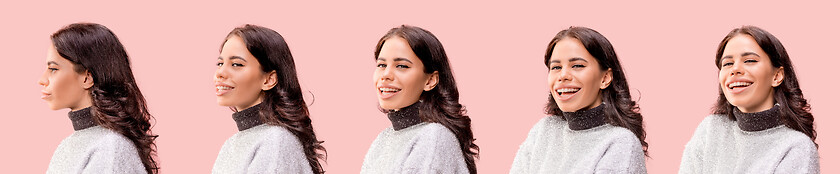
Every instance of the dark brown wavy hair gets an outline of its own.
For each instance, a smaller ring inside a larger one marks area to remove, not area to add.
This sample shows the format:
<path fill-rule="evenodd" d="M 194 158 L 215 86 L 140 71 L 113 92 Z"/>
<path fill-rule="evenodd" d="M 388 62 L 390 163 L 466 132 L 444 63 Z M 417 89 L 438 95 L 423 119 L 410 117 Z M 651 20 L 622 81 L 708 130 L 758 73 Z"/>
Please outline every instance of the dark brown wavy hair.
<path fill-rule="evenodd" d="M 81 74 L 86 71 L 90 73 L 93 79 L 93 86 L 89 89 L 92 97 L 92 113 L 97 124 L 122 134 L 134 144 L 147 173 L 159 173 L 159 164 L 155 161 L 156 147 L 154 140 L 159 136 L 152 133 L 150 121 L 152 117 L 148 111 L 146 102 L 137 85 L 131 69 L 129 58 L 123 46 L 114 33 L 103 25 L 92 23 L 75 23 L 64 27 L 51 35 L 51 40 L 60 56 L 67 59 L 75 65 L 74 71 Z"/>
<path fill-rule="evenodd" d="M 424 29 L 418 27 L 406 25 L 402 25 L 399 27 L 390 29 L 377 43 L 374 55 L 374 59 L 378 58 L 383 45 L 386 40 L 393 37 L 400 37 L 407 41 L 415 55 L 417 55 L 423 64 L 425 73 L 430 74 L 437 71 L 439 75 L 438 85 L 431 90 L 422 92 L 419 105 L 420 116 L 423 121 L 441 124 L 454 133 L 458 140 L 466 163 L 470 173 L 474 174 L 477 172 L 475 162 L 478 157 L 479 147 L 474 143 L 475 139 L 471 127 L 471 119 L 467 116 L 465 107 L 459 103 L 459 94 L 455 80 L 449 62 L 448 58 L 440 41 L 430 32 Z"/>
<path fill-rule="evenodd" d="M 643 124 L 643 117 L 639 112 L 639 107 L 637 103 L 631 99 L 627 80 L 622 67 L 613 47 L 606 37 L 594 30 L 586 27 L 577 27 L 573 26 L 569 28 L 561 31 L 550 41 L 546 50 L 544 62 L 547 68 L 555 45 L 562 39 L 571 38 L 578 39 L 586 49 L 597 61 L 601 70 L 612 69 L 613 78 L 610 84 L 606 89 L 600 90 L 600 96 L 605 104 L 604 109 L 604 113 L 608 123 L 612 125 L 626 128 L 633 132 L 639 140 L 643 148 L 644 153 L 647 157 L 648 143 L 645 141 L 646 135 Z M 562 115 L 562 112 L 555 101 L 550 94 L 545 108 L 546 114 L 553 115 Z M 559 118 L 565 119 L 563 116 Z"/>
<path fill-rule="evenodd" d="M 248 50 L 258 61 L 261 66 L 263 72 L 276 71 L 278 82 L 272 89 L 262 91 L 264 98 L 262 102 L 264 104 L 259 108 L 261 120 L 268 124 L 281 126 L 291 131 L 298 139 L 303 147 L 305 154 L 313 173 L 323 173 L 325 172 L 318 159 L 326 160 L 326 150 L 321 144 L 324 142 L 317 139 L 313 129 L 308 109 L 303 97 L 302 91 L 296 73 L 295 64 L 288 45 L 282 35 L 272 29 L 250 24 L 233 29 L 228 35 L 223 43 L 229 38 L 233 36 L 238 36 L 242 38 Z"/>
<path fill-rule="evenodd" d="M 817 145 L 815 141 L 817 134 L 814 128 L 814 118 L 810 111 L 810 105 L 804 97 L 796 76 L 793 65 L 786 50 L 780 41 L 772 34 L 760 28 L 753 26 L 744 26 L 734 29 L 728 33 L 720 43 L 716 53 L 715 64 L 719 70 L 721 67 L 720 63 L 726 44 L 734 37 L 740 35 L 747 35 L 752 37 L 769 57 L 773 68 L 784 68 L 784 77 L 782 82 L 779 86 L 773 87 L 774 91 L 773 96 L 774 101 L 780 105 L 780 113 L 782 117 L 782 122 L 788 127 L 805 134 Z M 718 114 L 727 115 L 730 120 L 736 120 L 733 111 L 734 106 L 728 102 L 722 90 L 719 87 L 719 95 L 716 103 L 712 110 L 714 114 Z"/>

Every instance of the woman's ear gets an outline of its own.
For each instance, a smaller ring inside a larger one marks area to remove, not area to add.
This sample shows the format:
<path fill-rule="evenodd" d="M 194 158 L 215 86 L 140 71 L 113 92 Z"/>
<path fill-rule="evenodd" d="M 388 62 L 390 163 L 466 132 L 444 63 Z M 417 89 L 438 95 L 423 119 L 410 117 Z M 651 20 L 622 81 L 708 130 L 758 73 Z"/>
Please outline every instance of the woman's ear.
<path fill-rule="evenodd" d="M 89 71 L 86 70 L 84 73 L 84 76 L 81 77 L 83 77 L 81 80 L 83 89 L 87 89 L 86 90 L 90 88 L 94 85 L 94 83 L 92 75 Z"/>
<path fill-rule="evenodd" d="M 608 87 L 611 83 L 613 79 L 613 73 L 611 68 L 608 68 L 608 69 L 605 74 L 601 81 L 600 89 L 604 89 Z"/>
<path fill-rule="evenodd" d="M 277 74 L 275 70 L 272 70 L 272 71 L 266 74 L 267 75 L 262 86 L 262 90 L 269 90 L 273 88 L 277 85 L 278 81 L 277 78 Z"/>
<path fill-rule="evenodd" d="M 783 83 L 784 77 L 784 67 L 780 67 L 776 72 L 773 78 L 773 82 L 772 87 L 776 87 L 780 85 L 781 85 L 782 81 Z"/>
<path fill-rule="evenodd" d="M 436 86 L 439 82 L 439 75 L 438 71 L 434 71 L 427 80 L 424 87 L 424 91 L 429 91 L 435 88 Z"/>

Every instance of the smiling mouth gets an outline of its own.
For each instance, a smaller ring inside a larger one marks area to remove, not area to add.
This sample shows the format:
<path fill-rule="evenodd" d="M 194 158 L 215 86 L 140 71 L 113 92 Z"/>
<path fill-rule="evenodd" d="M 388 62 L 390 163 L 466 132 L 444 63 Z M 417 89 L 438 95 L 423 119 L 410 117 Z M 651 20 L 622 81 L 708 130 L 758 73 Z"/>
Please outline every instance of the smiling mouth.
<path fill-rule="evenodd" d="M 556 89 L 555 92 L 559 95 L 559 99 L 562 101 L 568 100 L 574 96 L 575 94 L 581 90 L 581 88 L 559 88 L 561 89 Z"/>
<path fill-rule="evenodd" d="M 223 95 L 228 92 L 232 90 L 233 88 L 234 90 L 234 87 L 228 86 L 216 86 L 216 95 L 219 96 Z"/>
<path fill-rule="evenodd" d="M 733 82 L 727 85 L 727 86 L 733 95 L 734 94 L 738 94 L 743 92 L 744 91 L 754 83 L 752 82 Z"/>
<path fill-rule="evenodd" d="M 753 84 L 752 82 L 733 82 L 728 85 L 728 88 L 732 90 L 733 89 L 740 88 L 744 88 L 749 86 Z"/>
<path fill-rule="evenodd" d="M 380 92 L 384 94 L 387 94 L 396 93 L 400 91 L 401 91 L 401 89 L 395 88 L 379 88 Z"/>
<path fill-rule="evenodd" d="M 386 99 L 384 98 L 389 98 L 397 93 L 401 91 L 402 90 L 398 88 L 382 87 L 383 88 L 378 88 L 381 95 L 381 98 Z"/>

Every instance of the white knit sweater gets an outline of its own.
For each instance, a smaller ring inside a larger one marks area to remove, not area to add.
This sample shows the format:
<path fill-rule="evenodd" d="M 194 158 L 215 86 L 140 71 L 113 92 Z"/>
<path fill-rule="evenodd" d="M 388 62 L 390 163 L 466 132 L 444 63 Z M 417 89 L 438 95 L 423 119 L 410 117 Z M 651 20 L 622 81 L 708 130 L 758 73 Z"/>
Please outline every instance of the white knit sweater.
<path fill-rule="evenodd" d="M 809 137 L 802 133 L 781 125 L 761 131 L 745 131 L 740 129 L 736 121 L 731 120 L 723 115 L 712 115 L 705 118 L 699 125 L 690 141 L 686 144 L 681 163 L 679 173 L 684 174 L 719 173 L 819 173 L 819 166 L 817 150 L 814 144 Z"/>

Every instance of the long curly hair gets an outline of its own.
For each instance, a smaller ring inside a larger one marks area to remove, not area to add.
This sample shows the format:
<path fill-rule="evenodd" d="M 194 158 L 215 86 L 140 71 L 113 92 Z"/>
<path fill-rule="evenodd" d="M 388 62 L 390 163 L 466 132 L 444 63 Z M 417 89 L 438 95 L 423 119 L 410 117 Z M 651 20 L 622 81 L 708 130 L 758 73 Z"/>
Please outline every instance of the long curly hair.
<path fill-rule="evenodd" d="M 74 71 L 81 74 L 86 71 L 90 73 L 93 79 L 93 86 L 89 89 L 92 97 L 92 111 L 95 122 L 99 125 L 122 134 L 134 144 L 147 173 L 158 173 L 159 165 L 154 158 L 156 154 L 156 146 L 154 140 L 159 136 L 152 133 L 150 121 L 152 117 L 147 108 L 146 102 L 137 85 L 131 69 L 129 58 L 123 46 L 114 33 L 103 25 L 92 23 L 75 23 L 64 27 L 51 35 L 51 40 L 60 56 L 67 59 L 75 65 Z"/>
<path fill-rule="evenodd" d="M 243 39 L 248 50 L 258 61 L 261 66 L 263 72 L 276 71 L 278 82 L 272 89 L 262 91 L 264 98 L 260 106 L 259 111 L 261 120 L 268 124 L 281 126 L 291 131 L 298 139 L 303 147 L 307 159 L 313 173 L 323 173 L 325 172 L 318 159 L 326 160 L 326 152 L 325 147 L 321 145 L 324 141 L 319 141 L 314 132 L 309 114 L 296 73 L 295 64 L 289 48 L 284 38 L 277 32 L 268 28 L 250 24 L 243 25 L 245 26 L 235 28 L 230 32 L 223 43 L 229 38 L 233 36 L 238 36 Z"/>
<path fill-rule="evenodd" d="M 419 105 L 420 115 L 421 119 L 426 122 L 440 123 L 455 134 L 459 142 L 466 163 L 470 173 L 474 174 L 477 172 L 475 162 L 478 157 L 479 147 L 474 143 L 475 139 L 471 127 L 471 119 L 467 116 L 465 107 L 459 103 L 459 94 L 453 73 L 450 67 L 448 58 L 440 41 L 430 32 L 424 29 L 418 27 L 406 25 L 402 25 L 399 27 L 390 29 L 377 43 L 374 55 L 374 60 L 378 57 L 385 41 L 392 37 L 399 37 L 405 39 L 409 44 L 414 54 L 418 56 L 424 66 L 424 72 L 428 74 L 438 71 L 439 75 L 439 82 L 437 86 L 431 90 L 422 92 Z"/>
<path fill-rule="evenodd" d="M 717 49 L 715 63 L 719 70 L 721 67 L 720 63 L 726 44 L 734 37 L 740 35 L 747 35 L 753 37 L 756 42 L 769 57 L 773 68 L 784 68 L 784 77 L 782 82 L 779 86 L 773 87 L 774 91 L 773 96 L 774 101 L 780 105 L 780 113 L 782 117 L 782 121 L 787 127 L 806 134 L 815 144 L 817 134 L 814 128 L 814 117 L 810 112 L 810 105 L 804 97 L 799 85 L 797 77 L 795 73 L 794 68 L 789 56 L 781 42 L 772 34 L 758 27 L 752 26 L 744 26 L 734 29 L 728 33 L 720 43 Z M 733 111 L 734 106 L 728 102 L 721 88 L 719 88 L 719 95 L 717 101 L 712 109 L 714 114 L 726 115 L 731 120 L 736 120 Z"/>
<path fill-rule="evenodd" d="M 637 103 L 631 99 L 628 83 L 622 67 L 613 47 L 606 37 L 594 30 L 586 27 L 573 27 L 560 31 L 549 43 L 546 50 L 544 62 L 547 68 L 554 48 L 560 40 L 568 38 L 574 38 L 579 40 L 586 49 L 597 61 L 601 70 L 612 69 L 613 78 L 610 84 L 606 89 L 600 90 L 600 96 L 605 104 L 604 111 L 608 123 L 612 125 L 626 128 L 633 132 L 639 140 L 643 148 L 643 151 L 647 157 L 648 143 L 645 141 L 646 135 L 643 124 L 643 117 L 639 112 L 639 107 Z M 557 104 L 550 94 L 545 109 L 546 114 L 553 115 L 562 115 L 562 112 Z M 560 118 L 565 120 L 564 116 Z"/>

